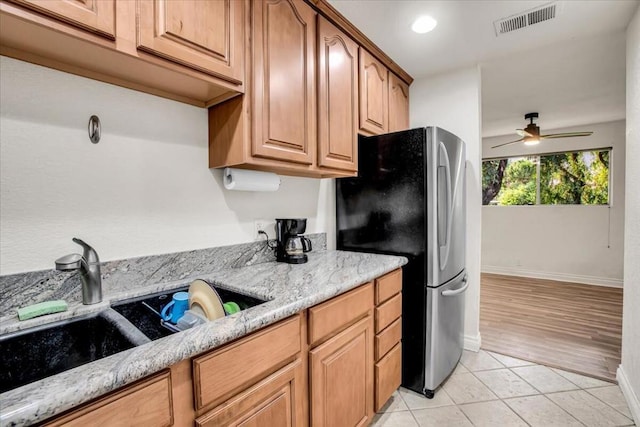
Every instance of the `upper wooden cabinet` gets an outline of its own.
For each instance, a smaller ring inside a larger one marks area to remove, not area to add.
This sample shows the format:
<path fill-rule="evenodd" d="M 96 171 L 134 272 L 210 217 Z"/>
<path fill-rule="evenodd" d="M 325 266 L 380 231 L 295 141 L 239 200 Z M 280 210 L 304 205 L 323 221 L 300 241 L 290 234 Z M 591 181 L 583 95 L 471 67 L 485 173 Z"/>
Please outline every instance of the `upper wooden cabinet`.
<path fill-rule="evenodd" d="M 252 128 L 254 136 L 252 147 L 253 156 L 299 163 L 309 165 L 315 163 L 316 131 L 315 62 L 316 12 L 301 0 L 260 0 L 253 2 L 252 22 L 253 79 L 254 87 L 252 108 L 253 118 Z"/>
<path fill-rule="evenodd" d="M 388 70 L 384 65 L 365 50 L 360 48 L 360 64 L 359 68 L 360 86 L 360 113 L 359 117 L 360 129 L 364 134 L 379 134 L 386 133 L 388 129 L 388 109 L 389 97 Z"/>
<path fill-rule="evenodd" d="M 242 83 L 243 72 L 242 61 L 243 56 L 244 2 L 235 0 L 138 0 L 137 43 L 138 48 L 209 74 L 224 78 L 238 84 Z"/>
<path fill-rule="evenodd" d="M 319 177 L 354 176 L 357 170 L 357 45 L 347 36 L 322 18 L 317 18 L 313 8 L 301 0 L 257 0 L 251 2 L 250 58 L 246 62 L 252 64 L 252 72 L 247 74 L 247 81 L 251 83 L 245 95 L 218 105 L 209 110 L 209 166 L 213 168 L 230 166 L 272 171 L 288 175 Z"/>
<path fill-rule="evenodd" d="M 409 129 L 409 86 L 393 74 L 394 73 L 389 72 L 389 122 L 388 131 L 392 132 Z"/>
<path fill-rule="evenodd" d="M 366 135 L 373 135 L 409 129 L 409 85 L 403 81 L 390 71 L 384 65 L 365 50 L 360 47 L 360 58 L 359 71 L 360 83 L 359 106 L 360 132 Z"/>
<path fill-rule="evenodd" d="M 51 0 L 0 0 L 0 54 L 54 68 L 71 73 L 199 106 L 206 107 L 222 102 L 243 92 L 244 62 L 244 36 L 248 0 Z"/>
<path fill-rule="evenodd" d="M 116 22 L 115 5 L 116 0 L 11 0 L 13 2 L 38 11 L 92 32 L 111 39 L 115 39 Z"/>
<path fill-rule="evenodd" d="M 351 171 L 357 171 L 357 140 L 358 118 L 358 45 L 340 30 L 323 18 L 319 16 L 318 23 L 318 161 L 320 166 Z"/>

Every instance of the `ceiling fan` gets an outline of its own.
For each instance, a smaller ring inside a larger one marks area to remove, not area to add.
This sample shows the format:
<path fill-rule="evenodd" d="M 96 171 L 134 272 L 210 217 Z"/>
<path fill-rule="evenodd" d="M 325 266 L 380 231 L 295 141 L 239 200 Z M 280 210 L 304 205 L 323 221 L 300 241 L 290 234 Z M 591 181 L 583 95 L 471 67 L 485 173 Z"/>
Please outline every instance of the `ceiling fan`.
<path fill-rule="evenodd" d="M 534 119 L 537 119 L 540 115 L 536 112 L 535 112 L 525 114 L 525 120 L 530 120 L 530 123 L 523 129 L 517 129 L 516 131 L 522 138 L 518 140 L 500 144 L 490 148 L 496 148 L 520 142 L 523 142 L 527 145 L 534 145 L 539 143 L 541 139 L 565 138 L 570 137 L 590 136 L 594 133 L 590 131 L 584 132 L 573 132 L 542 135 L 540 133 L 540 127 L 534 124 Z"/>

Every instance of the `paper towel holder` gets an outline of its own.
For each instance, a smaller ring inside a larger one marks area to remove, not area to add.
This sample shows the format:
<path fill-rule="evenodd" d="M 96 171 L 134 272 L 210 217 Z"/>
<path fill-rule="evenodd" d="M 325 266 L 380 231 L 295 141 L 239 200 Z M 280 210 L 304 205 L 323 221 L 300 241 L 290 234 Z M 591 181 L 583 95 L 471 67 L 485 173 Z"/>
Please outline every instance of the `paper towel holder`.
<path fill-rule="evenodd" d="M 281 183 L 280 177 L 276 173 L 242 169 L 230 168 L 226 167 L 223 172 L 223 182 L 225 189 L 236 191 L 273 192 L 278 190 Z"/>

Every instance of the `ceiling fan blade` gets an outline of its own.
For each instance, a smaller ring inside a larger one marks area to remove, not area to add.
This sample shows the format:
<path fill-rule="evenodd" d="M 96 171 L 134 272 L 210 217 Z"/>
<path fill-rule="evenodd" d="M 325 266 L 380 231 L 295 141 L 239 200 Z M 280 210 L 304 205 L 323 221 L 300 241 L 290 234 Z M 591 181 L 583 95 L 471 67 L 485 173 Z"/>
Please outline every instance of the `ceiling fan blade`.
<path fill-rule="evenodd" d="M 540 135 L 541 140 L 542 139 L 565 138 L 570 137 L 580 137 L 589 136 L 593 134 L 593 132 L 588 131 L 590 132 L 576 132 L 562 133 L 556 134 Z"/>
<path fill-rule="evenodd" d="M 523 138 L 521 139 L 501 144 L 491 147 L 492 149 L 516 143 L 521 142 L 525 139 Z"/>
<path fill-rule="evenodd" d="M 516 133 L 520 136 L 522 137 L 529 136 L 533 136 L 532 134 L 527 131 L 523 129 L 516 129 Z"/>

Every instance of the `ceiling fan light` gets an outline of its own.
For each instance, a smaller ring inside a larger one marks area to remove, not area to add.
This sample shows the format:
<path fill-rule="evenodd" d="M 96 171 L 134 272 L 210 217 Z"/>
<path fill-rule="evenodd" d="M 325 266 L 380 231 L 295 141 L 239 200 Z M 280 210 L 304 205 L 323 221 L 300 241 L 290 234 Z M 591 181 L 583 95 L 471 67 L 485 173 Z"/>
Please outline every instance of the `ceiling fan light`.
<path fill-rule="evenodd" d="M 524 140 L 524 144 L 527 145 L 535 145 L 539 144 L 540 141 L 539 138 L 535 137 L 526 137 Z"/>

